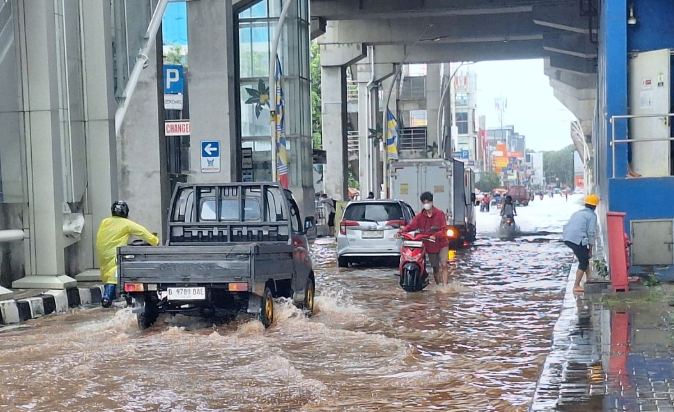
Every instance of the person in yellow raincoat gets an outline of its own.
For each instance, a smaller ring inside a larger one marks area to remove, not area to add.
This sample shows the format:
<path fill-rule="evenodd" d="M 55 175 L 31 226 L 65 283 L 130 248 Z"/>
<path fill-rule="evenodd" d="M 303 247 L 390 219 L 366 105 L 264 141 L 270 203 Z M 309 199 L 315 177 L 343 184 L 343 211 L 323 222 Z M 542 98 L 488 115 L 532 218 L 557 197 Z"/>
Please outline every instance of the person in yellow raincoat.
<path fill-rule="evenodd" d="M 102 280 L 104 285 L 104 293 L 102 301 L 102 306 L 107 308 L 111 306 L 112 300 L 116 297 L 117 274 L 117 266 L 116 257 L 118 247 L 127 246 L 130 236 L 135 236 L 154 246 L 159 245 L 159 239 L 144 227 L 128 219 L 129 211 L 128 205 L 122 201 L 115 201 L 111 208 L 112 216 L 103 220 L 99 228 L 97 235 L 96 249 L 98 254 Z"/>

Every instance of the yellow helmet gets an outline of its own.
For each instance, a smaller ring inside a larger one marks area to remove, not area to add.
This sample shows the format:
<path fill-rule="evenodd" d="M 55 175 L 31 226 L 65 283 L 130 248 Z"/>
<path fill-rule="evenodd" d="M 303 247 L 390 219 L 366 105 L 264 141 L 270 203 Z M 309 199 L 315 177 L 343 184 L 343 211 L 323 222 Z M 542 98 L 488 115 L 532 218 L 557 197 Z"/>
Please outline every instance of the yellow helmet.
<path fill-rule="evenodd" d="M 594 194 L 591 194 L 587 196 L 585 200 L 585 204 L 589 205 L 596 206 L 598 205 L 600 200 L 598 196 Z"/>

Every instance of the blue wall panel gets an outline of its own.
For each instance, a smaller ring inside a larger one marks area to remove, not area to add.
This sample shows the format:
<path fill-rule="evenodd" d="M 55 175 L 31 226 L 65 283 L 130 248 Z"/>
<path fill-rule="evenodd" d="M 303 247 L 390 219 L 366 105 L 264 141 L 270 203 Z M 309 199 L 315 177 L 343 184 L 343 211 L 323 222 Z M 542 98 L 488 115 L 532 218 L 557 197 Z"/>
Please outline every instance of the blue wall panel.
<path fill-rule="evenodd" d="M 674 16 L 674 1 L 668 0 L 639 0 L 634 2 L 634 10 L 637 21 L 637 25 L 628 27 L 628 45 L 630 51 L 649 51 L 667 48 L 674 48 L 674 24 L 671 23 Z"/>
<path fill-rule="evenodd" d="M 625 230 L 629 231 L 629 221 L 633 219 L 674 219 L 674 203 L 672 195 L 674 194 L 674 177 L 665 177 L 661 178 L 612 179 L 610 179 L 609 188 L 611 199 L 611 211 L 627 213 Z"/>

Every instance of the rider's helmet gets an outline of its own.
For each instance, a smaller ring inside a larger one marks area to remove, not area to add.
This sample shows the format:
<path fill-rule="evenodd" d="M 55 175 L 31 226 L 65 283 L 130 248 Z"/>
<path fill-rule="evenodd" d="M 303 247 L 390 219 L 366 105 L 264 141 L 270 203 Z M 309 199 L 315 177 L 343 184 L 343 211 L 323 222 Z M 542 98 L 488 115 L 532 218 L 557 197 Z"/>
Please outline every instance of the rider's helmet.
<path fill-rule="evenodd" d="M 513 196 L 507 195 L 505 199 L 505 202 L 508 204 L 512 203 L 513 200 L 512 197 Z"/>
<path fill-rule="evenodd" d="M 124 218 L 128 218 L 129 212 L 129 208 L 126 202 L 118 200 L 113 203 L 111 210 L 112 216 L 120 217 Z"/>

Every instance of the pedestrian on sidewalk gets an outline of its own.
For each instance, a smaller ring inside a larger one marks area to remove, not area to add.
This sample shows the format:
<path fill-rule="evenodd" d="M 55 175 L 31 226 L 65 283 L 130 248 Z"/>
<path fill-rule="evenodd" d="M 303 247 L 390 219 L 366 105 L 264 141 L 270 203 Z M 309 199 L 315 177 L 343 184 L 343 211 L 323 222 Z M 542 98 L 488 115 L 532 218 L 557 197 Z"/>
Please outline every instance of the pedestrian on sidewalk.
<path fill-rule="evenodd" d="M 573 214 L 563 230 L 563 241 L 572 250 L 579 261 L 574 287 L 574 293 L 583 293 L 584 289 L 580 285 L 584 275 L 588 273 L 589 264 L 589 260 L 592 256 L 592 250 L 595 240 L 597 224 L 597 217 L 595 213 L 595 209 L 599 203 L 599 199 L 596 195 L 592 194 L 585 199 L 585 207 Z"/>
<path fill-rule="evenodd" d="M 106 308 L 110 307 L 116 295 L 117 275 L 117 266 L 116 262 L 117 252 L 117 248 L 127 246 L 130 236 L 135 236 L 154 246 L 159 245 L 159 239 L 144 227 L 128 219 L 129 212 L 129 208 L 125 201 L 115 201 L 111 208 L 111 212 L 112 216 L 103 220 L 100 226 L 97 234 L 96 249 L 99 259 L 102 280 L 104 285 L 104 294 L 102 300 L 102 306 Z"/>
<path fill-rule="evenodd" d="M 321 204 L 327 205 L 328 219 L 329 236 L 334 237 L 335 229 L 334 231 L 335 225 L 336 203 L 334 199 L 328 197 L 327 193 L 322 193 Z"/>

